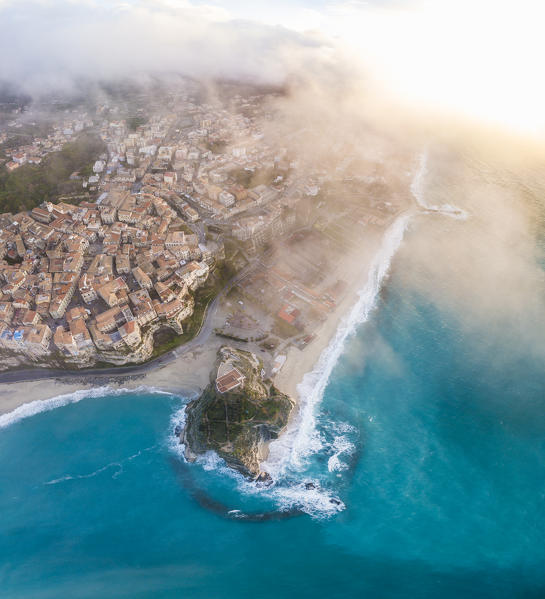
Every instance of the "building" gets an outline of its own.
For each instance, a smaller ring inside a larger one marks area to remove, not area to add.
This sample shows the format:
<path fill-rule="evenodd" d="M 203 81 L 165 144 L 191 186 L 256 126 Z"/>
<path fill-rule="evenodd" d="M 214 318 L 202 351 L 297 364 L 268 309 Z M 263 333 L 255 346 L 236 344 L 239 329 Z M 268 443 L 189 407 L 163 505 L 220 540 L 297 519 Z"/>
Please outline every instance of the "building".
<path fill-rule="evenodd" d="M 132 269 L 132 273 L 136 281 L 141 288 L 146 289 L 151 289 L 153 285 L 151 278 L 144 272 L 140 266 L 138 266 Z"/>
<path fill-rule="evenodd" d="M 83 319 L 77 319 L 71 321 L 69 325 L 70 331 L 79 351 L 84 351 L 93 348 L 93 342 L 91 336 L 87 327 Z"/>
<path fill-rule="evenodd" d="M 126 274 L 130 273 L 130 257 L 126 254 L 116 254 L 115 259 L 116 269 L 118 274 Z"/>
<path fill-rule="evenodd" d="M 119 332 L 123 340 L 129 348 L 134 348 L 140 344 L 142 339 L 139 325 L 137 321 L 132 320 L 119 327 Z"/>
<path fill-rule="evenodd" d="M 219 203 L 226 207 L 230 207 L 234 205 L 235 203 L 235 196 L 227 191 L 224 190 L 219 193 L 218 198 Z"/>
<path fill-rule="evenodd" d="M 126 322 L 126 320 L 120 308 L 116 306 L 97 315 L 94 324 L 99 332 L 108 333 L 113 331 Z"/>
<path fill-rule="evenodd" d="M 96 291 L 94 282 L 88 273 L 84 273 L 80 279 L 79 278 L 78 288 L 81 296 L 84 302 L 88 304 L 96 300 L 98 296 Z"/>
<path fill-rule="evenodd" d="M 245 380 L 244 375 L 236 368 L 231 366 L 230 363 L 223 363 L 218 370 L 218 375 L 216 381 L 216 388 L 218 392 L 223 393 L 229 392 L 243 385 Z M 221 369 L 225 364 L 226 368 Z"/>
<path fill-rule="evenodd" d="M 122 277 L 119 277 L 111 281 L 110 281 L 99 287 L 97 291 L 99 296 L 111 307 L 119 305 L 128 301 L 128 287 Z"/>
<path fill-rule="evenodd" d="M 77 356 L 79 352 L 77 345 L 70 331 L 66 331 L 63 326 L 58 326 L 53 337 L 53 342 L 59 351 L 65 355 L 70 356 Z"/>
<path fill-rule="evenodd" d="M 105 167 L 105 162 L 101 160 L 98 160 L 94 163 L 93 168 L 93 172 L 96 174 L 102 173 Z"/>

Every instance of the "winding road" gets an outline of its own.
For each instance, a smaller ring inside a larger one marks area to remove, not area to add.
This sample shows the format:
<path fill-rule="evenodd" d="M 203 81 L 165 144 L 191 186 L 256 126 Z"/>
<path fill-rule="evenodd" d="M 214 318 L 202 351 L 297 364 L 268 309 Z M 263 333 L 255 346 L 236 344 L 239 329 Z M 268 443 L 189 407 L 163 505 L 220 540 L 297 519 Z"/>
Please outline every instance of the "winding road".
<path fill-rule="evenodd" d="M 85 377 L 119 377 L 143 374 L 165 366 L 178 358 L 202 345 L 210 336 L 212 332 L 212 322 L 222 298 L 238 283 L 247 276 L 258 263 L 257 259 L 253 260 L 228 282 L 207 307 L 205 316 L 200 329 L 195 337 L 183 345 L 144 363 L 113 367 L 80 369 L 44 368 L 35 368 L 12 370 L 0 373 L 0 383 L 16 383 L 61 378 L 79 380 Z"/>

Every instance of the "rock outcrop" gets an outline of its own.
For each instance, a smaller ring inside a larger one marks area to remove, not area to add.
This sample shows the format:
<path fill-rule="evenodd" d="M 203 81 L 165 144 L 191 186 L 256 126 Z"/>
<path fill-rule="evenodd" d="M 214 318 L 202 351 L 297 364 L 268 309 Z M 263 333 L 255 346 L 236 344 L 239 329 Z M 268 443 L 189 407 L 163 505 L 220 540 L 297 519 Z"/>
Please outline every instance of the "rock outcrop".
<path fill-rule="evenodd" d="M 266 482 L 271 478 L 260 469 L 260 462 L 265 459 L 268 451 L 268 442 L 277 437 L 287 424 L 294 403 L 288 396 L 280 392 L 267 380 L 263 380 L 264 371 L 262 363 L 254 354 L 229 347 L 223 347 L 218 352 L 219 364 L 213 380 L 199 398 L 188 404 L 186 425 L 180 436 L 181 442 L 185 444 L 186 457 L 191 461 L 199 454 L 212 450 L 225 460 L 228 465 L 248 477 Z"/>

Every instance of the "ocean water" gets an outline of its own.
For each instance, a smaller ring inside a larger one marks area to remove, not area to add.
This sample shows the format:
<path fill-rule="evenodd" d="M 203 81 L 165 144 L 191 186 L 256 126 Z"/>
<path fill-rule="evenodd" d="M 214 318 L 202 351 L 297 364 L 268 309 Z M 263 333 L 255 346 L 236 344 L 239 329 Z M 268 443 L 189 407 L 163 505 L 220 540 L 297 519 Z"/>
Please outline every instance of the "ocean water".
<path fill-rule="evenodd" d="M 454 293 L 461 286 L 439 251 L 423 257 L 417 250 L 422 239 L 444 244 L 468 224 L 456 215 L 420 215 L 397 223 L 353 314 L 317 370 L 306 378 L 302 388 L 308 399 L 302 421 L 272 449 L 269 465 L 277 483 L 271 489 L 258 489 L 227 470 L 213 454 L 192 465 L 185 463 L 172 432 L 188 399 L 142 389 L 129 393 L 100 389 L 89 397 L 79 394 L 29 408 L 0 420 L 0 597 L 41 599 L 65 597 L 230 599 L 279 597 L 310 598 L 480 598 L 545 597 L 545 395 L 543 353 L 529 330 L 542 328 L 543 306 L 532 313 L 533 326 L 527 329 L 520 313 L 501 314 L 501 327 L 492 331 L 493 302 L 489 298 L 484 315 L 467 309 L 482 297 Z M 499 289 L 492 299 L 504 297 Z"/>

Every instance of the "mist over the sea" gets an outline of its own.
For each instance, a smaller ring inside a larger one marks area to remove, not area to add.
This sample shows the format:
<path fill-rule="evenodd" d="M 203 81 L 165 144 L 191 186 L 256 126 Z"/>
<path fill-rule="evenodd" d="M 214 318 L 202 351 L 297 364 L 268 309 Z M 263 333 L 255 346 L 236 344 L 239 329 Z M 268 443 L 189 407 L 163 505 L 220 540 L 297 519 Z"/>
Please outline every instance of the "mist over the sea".
<path fill-rule="evenodd" d="M 245 3 L 153 2 L 0 1 L 0 81 L 32 97 L 33 120 L 44 97 L 105 97 L 108 84 L 130 81 L 159 95 L 163 85 L 182 85 L 188 76 L 203 85 L 202 101 L 219 107 L 219 80 L 273 86 L 275 93 L 265 101 L 260 133 L 272 149 L 284 150 L 303 176 L 336 177 L 341 155 L 360 177 L 381 179 L 387 192 L 406 204 L 387 231 L 368 278 L 333 340 L 312 372 L 302 374 L 300 417 L 270 449 L 274 485 L 262 489 L 233 472 L 211 451 L 195 463 L 187 463 L 174 430 L 183 422 L 187 398 L 143 387 L 127 392 L 106 387 L 27 405 L 0 417 L 0 596 L 12 599 L 104 598 L 287 599 L 363 597 L 437 599 L 537 599 L 545 596 L 545 507 L 545 163 L 543 159 L 545 87 L 541 78 L 543 8 L 539 2 L 372 2 L 294 3 L 288 10 Z M 341 184 L 331 209 L 343 213 L 344 199 Z"/>
<path fill-rule="evenodd" d="M 73 403 L 17 421 L 2 429 L 0 437 L 0 511 L 1 586 L 8 597 L 177 597 L 182 593 L 204 598 L 352 596 L 478 598 L 540 597 L 545 590 L 542 504 L 544 407 L 543 370 L 543 220 L 527 218 L 543 213 L 539 186 L 521 189 L 518 177 L 493 169 L 475 174 L 473 156 L 445 160 L 444 150 L 430 146 L 422 191 L 427 205 L 457 205 L 469 213 L 466 220 L 428 211 L 411 219 L 370 318 L 350 338 L 315 411 L 315 435 L 298 472 L 292 472 L 283 492 L 256 492 L 210 456 L 196 464 L 186 464 L 177 449 L 172 430 L 185 399 L 143 391 L 131 394 L 107 394 Z M 302 508 L 300 516 L 244 523 L 245 513 L 289 514 Z M 329 496 L 343 501 L 340 509 L 326 510 Z"/>

